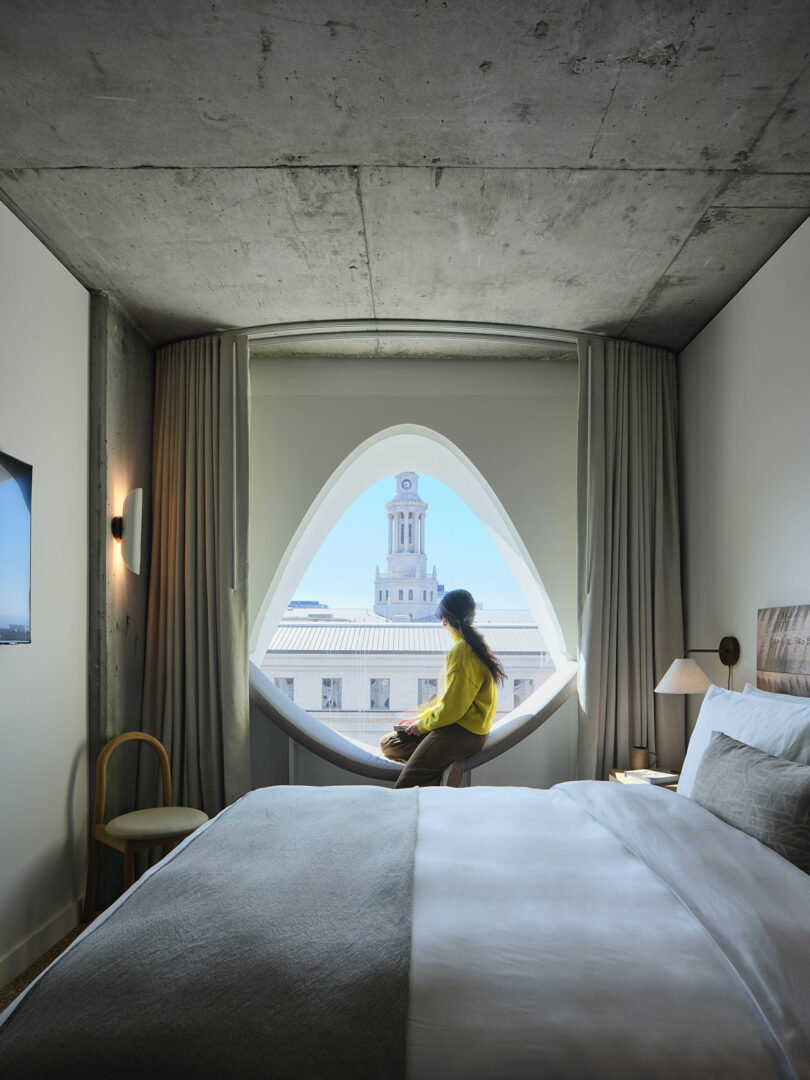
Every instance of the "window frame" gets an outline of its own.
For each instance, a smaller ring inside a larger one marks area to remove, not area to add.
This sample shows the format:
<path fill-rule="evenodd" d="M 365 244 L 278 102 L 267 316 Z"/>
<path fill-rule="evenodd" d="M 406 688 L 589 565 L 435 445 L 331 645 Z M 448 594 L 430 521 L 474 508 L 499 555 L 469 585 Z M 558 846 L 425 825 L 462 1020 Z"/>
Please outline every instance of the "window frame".
<path fill-rule="evenodd" d="M 295 681 L 294 677 L 276 676 L 273 679 L 274 685 L 292 701 L 295 701 L 294 690 Z M 290 692 L 288 693 L 286 689 L 280 685 L 282 683 L 289 684 Z"/>
<path fill-rule="evenodd" d="M 417 681 L 417 701 L 419 705 L 422 705 L 438 696 L 438 679 L 435 677 L 419 677 Z M 426 696 L 422 691 L 427 688 L 429 691 Z"/>
<path fill-rule="evenodd" d="M 390 677 L 370 677 L 369 682 L 369 710 L 375 712 L 381 712 L 390 711 L 390 687 L 391 681 Z M 379 684 L 386 684 L 384 695 L 385 704 L 374 704 L 374 683 Z"/>
<path fill-rule="evenodd" d="M 512 688 L 512 709 L 518 709 L 536 689 L 534 677 L 526 677 L 524 678 L 514 678 Z M 517 685 L 521 684 L 521 692 L 526 683 L 530 684 L 530 688 L 518 701 L 518 694 Z"/>
<path fill-rule="evenodd" d="M 342 701 L 342 677 L 336 677 L 322 677 L 322 690 L 321 695 L 322 711 L 334 712 L 343 710 Z M 331 691 L 327 700 L 327 683 L 330 684 L 329 690 Z M 328 701 L 337 702 L 329 704 Z"/>

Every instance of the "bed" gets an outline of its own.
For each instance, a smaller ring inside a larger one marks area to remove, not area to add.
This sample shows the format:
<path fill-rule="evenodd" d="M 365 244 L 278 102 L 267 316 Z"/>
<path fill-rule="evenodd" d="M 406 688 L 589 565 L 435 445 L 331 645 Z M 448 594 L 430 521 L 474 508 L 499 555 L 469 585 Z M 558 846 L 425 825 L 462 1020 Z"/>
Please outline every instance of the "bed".
<path fill-rule="evenodd" d="M 253 791 L 187 839 L 91 925 L 0 1019 L 0 1069 L 5 1080 L 45 1077 L 502 1078 L 680 1077 L 810 1078 L 810 874 L 771 846 L 702 805 L 729 772 L 706 765 L 712 755 L 753 751 L 769 761 L 746 762 L 749 775 L 775 761 L 810 773 L 810 701 L 764 696 L 749 686 L 741 695 L 713 687 L 701 711 L 677 794 L 651 786 L 582 782 L 562 784 L 548 791 L 515 788 L 421 789 L 284 787 Z M 738 783 L 728 817 L 751 803 Z"/>

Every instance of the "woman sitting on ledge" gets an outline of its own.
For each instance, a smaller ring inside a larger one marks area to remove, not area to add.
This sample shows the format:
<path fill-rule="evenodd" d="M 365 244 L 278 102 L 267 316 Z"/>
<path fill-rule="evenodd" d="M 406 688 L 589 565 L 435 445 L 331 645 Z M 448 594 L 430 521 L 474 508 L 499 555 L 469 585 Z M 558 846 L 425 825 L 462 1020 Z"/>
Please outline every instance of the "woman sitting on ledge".
<path fill-rule="evenodd" d="M 481 750 L 491 729 L 497 708 L 497 684 L 505 680 L 505 671 L 480 634 L 472 626 L 475 613 L 475 601 L 468 591 L 461 589 L 449 592 L 442 599 L 436 614 L 455 641 L 446 658 L 445 688 L 441 698 L 422 712 L 409 715 L 392 733 L 383 736 L 379 745 L 384 756 L 405 765 L 396 783 L 396 788 L 440 785 L 443 771 L 455 761 L 466 759 Z"/>

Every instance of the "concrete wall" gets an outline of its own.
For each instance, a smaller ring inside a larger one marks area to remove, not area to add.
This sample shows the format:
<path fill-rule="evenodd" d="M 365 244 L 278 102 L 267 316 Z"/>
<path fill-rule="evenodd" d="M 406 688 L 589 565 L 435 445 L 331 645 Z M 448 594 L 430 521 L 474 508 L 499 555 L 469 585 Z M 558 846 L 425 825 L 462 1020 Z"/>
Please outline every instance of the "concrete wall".
<path fill-rule="evenodd" d="M 5 207 L 0 208 L 0 449 L 33 464 L 32 519 L 32 645 L 0 647 L 0 986 L 9 980 L 76 924 L 85 871 L 87 802 L 88 373 L 88 293 Z"/>
<path fill-rule="evenodd" d="M 105 294 L 93 294 L 91 301 L 90 473 L 90 632 L 88 701 L 89 761 L 95 763 L 101 747 L 115 734 L 140 728 L 150 559 L 154 351 Z M 142 562 L 139 576 L 124 566 L 120 545 L 111 535 L 111 517 L 120 514 L 126 493 L 137 487 L 143 488 Z M 108 770 L 107 819 L 134 807 L 137 746 L 127 744 L 113 756 Z M 104 907 L 120 892 L 122 879 L 121 854 L 102 847 L 97 905 Z M 90 799 L 94 797 L 94 776 L 90 777 Z M 145 754 L 151 765 L 154 755 Z"/>
<path fill-rule="evenodd" d="M 252 620 L 255 626 L 269 583 L 309 508 L 337 468 L 359 445 L 379 431 L 402 424 L 422 425 L 452 441 L 480 472 L 502 504 L 540 574 L 562 628 L 568 650 L 573 653 L 576 645 L 576 364 L 559 362 L 488 360 L 334 360 L 258 360 L 252 361 L 250 579 Z M 518 747 L 475 772 L 476 783 L 546 785 L 573 776 L 576 735 L 576 706 L 570 701 L 547 724 Z M 299 781 L 310 783 L 360 782 L 299 750 Z M 278 774 L 279 762 L 270 764 L 254 753 L 254 782 L 261 783 Z M 452 568 L 439 567 L 441 577 L 451 588 Z"/>
<path fill-rule="evenodd" d="M 716 648 L 723 634 L 733 634 L 741 640 L 741 659 L 734 671 L 734 689 L 755 680 L 757 608 L 810 602 L 810 484 L 807 477 L 810 460 L 810 349 L 808 345 L 807 288 L 810 277 L 810 222 L 804 224 L 681 354 L 679 360 L 681 414 L 681 496 L 687 645 L 696 648 Z M 712 679 L 725 685 L 726 670 L 712 657 L 696 657 Z"/>

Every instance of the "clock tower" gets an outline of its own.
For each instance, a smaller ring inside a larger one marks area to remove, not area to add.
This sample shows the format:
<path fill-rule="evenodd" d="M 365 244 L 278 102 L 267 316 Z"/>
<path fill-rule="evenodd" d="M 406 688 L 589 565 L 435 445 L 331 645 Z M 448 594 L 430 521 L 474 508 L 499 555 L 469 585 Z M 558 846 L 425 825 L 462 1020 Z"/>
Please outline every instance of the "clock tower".
<path fill-rule="evenodd" d="M 422 620 L 434 617 L 443 588 L 438 584 L 435 565 L 432 574 L 427 575 L 425 547 L 425 518 L 428 507 L 418 494 L 418 474 L 410 470 L 396 474 L 396 494 L 386 505 L 388 520 L 388 552 L 386 558 L 386 572 L 381 573 L 378 565 L 375 577 L 375 593 L 374 612 L 386 618 L 400 620 Z"/>

